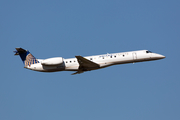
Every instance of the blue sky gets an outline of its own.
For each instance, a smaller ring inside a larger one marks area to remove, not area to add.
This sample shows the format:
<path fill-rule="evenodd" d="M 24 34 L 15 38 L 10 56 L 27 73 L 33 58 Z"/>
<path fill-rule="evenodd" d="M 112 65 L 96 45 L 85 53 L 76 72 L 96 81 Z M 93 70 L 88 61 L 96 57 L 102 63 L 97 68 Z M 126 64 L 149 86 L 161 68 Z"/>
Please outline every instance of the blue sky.
<path fill-rule="evenodd" d="M 161 120 L 170 120 L 180 120 L 180 98 L 179 94 L 180 90 L 179 58 L 180 44 L 180 1 L 176 0 L 153 0 L 149 1 L 141 0 L 136 1 L 132 0 L 127 1 L 113 0 L 94 0 L 88 1 L 78 0 L 74 1 L 70 0 L 34 0 L 28 1 L 14 0 L 0 0 L 0 49 L 1 53 L 0 86 L 0 120 L 55 120 L 59 119 L 68 120 L 108 120 L 112 119 L 117 120 Z M 80 55 L 84 56 L 127 51 L 147 49 L 153 52 L 165 55 L 166 59 L 155 61 L 114 66 L 103 69 L 72 76 L 70 72 L 41 73 L 24 69 L 22 62 L 18 56 L 14 56 L 12 51 L 17 47 L 21 47 L 28 50 L 37 58 L 43 58 L 58 57 L 71 58 L 76 55 Z"/>

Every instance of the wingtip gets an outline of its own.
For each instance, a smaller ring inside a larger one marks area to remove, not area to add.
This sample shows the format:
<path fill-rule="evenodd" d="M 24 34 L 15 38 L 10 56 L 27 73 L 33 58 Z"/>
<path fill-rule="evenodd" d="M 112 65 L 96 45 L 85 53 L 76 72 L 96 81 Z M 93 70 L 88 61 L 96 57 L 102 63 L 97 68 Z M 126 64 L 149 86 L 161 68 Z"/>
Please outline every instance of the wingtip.
<path fill-rule="evenodd" d="M 77 72 L 70 74 L 73 75 L 80 74 L 84 72 L 85 71 L 77 71 Z"/>

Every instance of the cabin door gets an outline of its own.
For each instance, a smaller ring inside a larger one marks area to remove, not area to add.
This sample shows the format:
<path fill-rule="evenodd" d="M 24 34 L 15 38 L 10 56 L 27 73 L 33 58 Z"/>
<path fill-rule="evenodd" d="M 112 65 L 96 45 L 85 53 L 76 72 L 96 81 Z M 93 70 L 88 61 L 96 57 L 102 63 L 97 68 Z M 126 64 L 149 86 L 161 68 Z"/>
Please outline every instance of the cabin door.
<path fill-rule="evenodd" d="M 131 54 L 133 54 L 133 60 L 136 61 L 137 59 L 137 54 L 135 52 Z"/>

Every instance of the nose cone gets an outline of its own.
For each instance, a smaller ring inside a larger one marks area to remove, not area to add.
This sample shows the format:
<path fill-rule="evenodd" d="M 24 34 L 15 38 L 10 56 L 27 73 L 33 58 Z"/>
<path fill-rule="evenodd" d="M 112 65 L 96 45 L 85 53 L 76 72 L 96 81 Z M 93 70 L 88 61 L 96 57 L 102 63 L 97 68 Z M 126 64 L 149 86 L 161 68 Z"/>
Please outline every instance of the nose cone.
<path fill-rule="evenodd" d="M 160 54 L 153 53 L 152 58 L 157 59 L 164 59 L 166 57 Z"/>

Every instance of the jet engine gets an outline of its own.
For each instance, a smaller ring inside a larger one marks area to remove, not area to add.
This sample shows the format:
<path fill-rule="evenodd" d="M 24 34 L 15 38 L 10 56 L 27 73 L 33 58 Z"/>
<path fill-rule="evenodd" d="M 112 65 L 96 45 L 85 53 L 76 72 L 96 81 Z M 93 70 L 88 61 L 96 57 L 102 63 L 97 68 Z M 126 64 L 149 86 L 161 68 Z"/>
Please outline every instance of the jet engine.
<path fill-rule="evenodd" d="M 63 63 L 63 58 L 61 57 L 56 57 L 52 58 L 46 59 L 41 62 L 42 65 L 52 66 L 59 65 Z"/>

